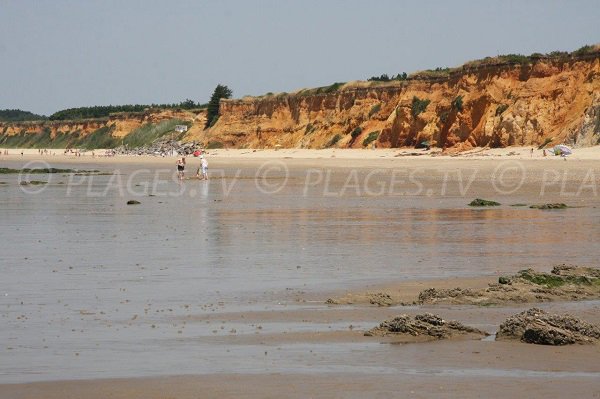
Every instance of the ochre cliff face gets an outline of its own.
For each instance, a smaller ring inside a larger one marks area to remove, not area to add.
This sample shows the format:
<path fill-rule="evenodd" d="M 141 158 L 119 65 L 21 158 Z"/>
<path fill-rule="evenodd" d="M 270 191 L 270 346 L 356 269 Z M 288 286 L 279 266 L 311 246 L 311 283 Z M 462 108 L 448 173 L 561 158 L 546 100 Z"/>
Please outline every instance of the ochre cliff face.
<path fill-rule="evenodd" d="M 231 148 L 270 148 L 277 146 L 292 148 L 362 147 L 370 133 L 377 137 L 374 142 L 377 147 L 394 147 L 413 146 L 427 140 L 433 146 L 458 150 L 481 146 L 501 147 L 515 145 L 538 145 L 551 138 L 553 144 L 565 142 L 576 145 L 594 145 L 600 142 L 600 61 L 598 56 L 577 60 L 540 60 L 532 65 L 493 65 L 452 74 L 449 78 L 434 80 L 411 80 L 370 87 L 354 87 L 348 85 L 332 93 L 307 95 L 295 94 L 222 101 L 220 107 L 220 118 L 212 128 L 200 132 L 195 138 L 205 142 L 219 142 Z M 415 97 L 429 102 L 424 111 L 418 114 L 414 112 L 413 101 Z"/>
<path fill-rule="evenodd" d="M 51 137 L 55 137 L 58 133 L 69 133 L 78 131 L 88 134 L 102 127 L 106 126 L 106 121 L 100 120 L 85 120 L 83 121 L 52 121 L 18 122 L 0 122 L 0 133 L 9 136 L 16 135 L 24 131 L 28 134 L 36 134 L 41 133 L 45 128 L 50 129 Z"/>
<path fill-rule="evenodd" d="M 113 137 L 121 138 L 143 125 L 149 123 L 155 124 L 165 120 L 178 119 L 185 121 L 192 121 L 193 125 L 192 128 L 196 129 L 201 125 L 203 127 L 206 120 L 205 111 L 201 111 L 200 114 L 183 110 L 156 110 L 147 112 L 114 114 L 107 118 L 103 118 L 77 121 L 46 121 L 24 122 L 0 122 L 0 134 L 10 136 L 19 134 L 23 132 L 26 134 L 38 134 L 45 130 L 49 130 L 51 139 L 60 134 L 76 133 L 84 136 L 92 133 L 98 129 L 105 127 L 111 128 L 111 133 Z"/>
<path fill-rule="evenodd" d="M 61 133 L 89 134 L 102 127 L 109 127 L 112 136 L 122 138 L 144 124 L 176 119 L 192 122 L 184 140 L 201 142 L 209 146 L 213 143 L 231 148 L 305 148 L 348 147 L 359 148 L 369 145 L 380 147 L 399 147 L 414 146 L 426 141 L 433 146 L 458 151 L 478 146 L 502 147 L 516 145 L 538 145 L 552 138 L 550 145 L 560 143 L 583 146 L 600 144 L 600 52 L 583 57 L 563 59 L 541 58 L 528 65 L 498 64 L 460 68 L 443 78 L 415 78 L 401 82 L 378 83 L 364 82 L 352 83 L 317 94 L 315 90 L 289 94 L 221 101 L 219 119 L 213 127 L 205 130 L 206 111 L 196 112 L 181 110 L 154 110 L 140 113 L 118 114 L 100 120 L 27 122 L 16 123 L 0 122 L 0 136 L 49 131 L 52 138 Z M 415 100 L 422 105 L 422 112 L 416 112 Z"/>

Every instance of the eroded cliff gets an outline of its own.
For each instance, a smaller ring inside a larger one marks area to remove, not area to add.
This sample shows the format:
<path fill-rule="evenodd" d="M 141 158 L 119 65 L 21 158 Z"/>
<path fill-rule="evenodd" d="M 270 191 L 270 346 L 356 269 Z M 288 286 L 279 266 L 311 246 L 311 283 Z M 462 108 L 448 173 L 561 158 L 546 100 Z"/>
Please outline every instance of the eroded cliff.
<path fill-rule="evenodd" d="M 499 63 L 460 68 L 442 77 L 416 76 L 406 81 L 386 83 L 354 82 L 324 93 L 315 93 L 310 91 L 237 100 L 223 100 L 220 106 L 220 118 L 212 128 L 200 132 L 196 139 L 230 147 L 245 148 L 258 148 L 279 146 L 292 148 L 357 147 L 372 145 L 380 147 L 416 146 L 425 141 L 434 146 L 459 150 L 479 146 L 501 147 L 515 145 L 539 145 L 550 139 L 554 143 L 564 142 L 575 145 L 594 145 L 600 143 L 600 54 L 595 53 L 584 56 L 563 58 L 541 57 L 528 64 Z"/>
<path fill-rule="evenodd" d="M 205 110 L 195 112 L 175 109 L 156 109 L 142 112 L 124 113 L 113 114 L 106 118 L 84 120 L 60 121 L 4 122 L 0 122 L 0 147 L 68 148 L 110 148 L 121 144 L 130 135 L 137 135 L 135 142 L 144 142 L 145 136 L 150 140 L 155 139 L 157 134 L 166 134 L 178 123 L 184 123 L 190 127 L 189 132 L 195 134 L 202 129 L 206 120 L 206 114 Z M 157 132 L 157 126 L 162 130 Z"/>
<path fill-rule="evenodd" d="M 140 128 L 170 120 L 159 133 L 164 134 L 179 122 L 189 125 L 188 133 L 177 137 L 189 141 L 197 141 L 209 147 L 252 148 L 273 148 L 279 146 L 289 148 L 364 147 L 368 146 L 387 147 L 419 146 L 424 143 L 453 151 L 485 146 L 496 147 L 565 143 L 577 146 L 587 146 L 600 144 L 600 53 L 597 46 L 593 52 L 577 55 L 564 53 L 559 56 L 532 56 L 512 62 L 505 59 L 491 58 L 469 63 L 449 71 L 429 71 L 415 74 L 403 81 L 381 82 L 353 82 L 297 92 L 221 101 L 218 121 L 210 129 L 204 129 L 207 111 L 163 110 L 149 110 L 145 112 L 116 114 L 104 119 L 78 121 L 0 122 L 0 147 L 23 146 L 65 148 L 85 145 L 87 149 L 118 145 L 131 135 L 143 138 Z M 157 138 L 149 133 L 148 140 Z"/>

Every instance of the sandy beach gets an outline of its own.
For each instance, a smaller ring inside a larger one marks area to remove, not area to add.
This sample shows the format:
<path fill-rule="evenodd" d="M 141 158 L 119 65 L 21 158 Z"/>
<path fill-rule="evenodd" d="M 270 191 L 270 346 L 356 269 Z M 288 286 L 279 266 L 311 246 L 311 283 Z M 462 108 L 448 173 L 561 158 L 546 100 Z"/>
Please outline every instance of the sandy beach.
<path fill-rule="evenodd" d="M 530 267 L 545 272 L 562 263 L 597 267 L 600 254 L 595 245 L 600 147 L 577 149 L 565 160 L 526 148 L 480 149 L 454 156 L 411 150 L 208 150 L 210 181 L 172 181 L 176 158 L 84 155 L 39 155 L 36 150 L 13 151 L 0 157 L 0 166 L 18 169 L 29 163 L 115 173 L 78 179 L 66 174 L 47 179 L 47 187 L 34 194 L 19 186 L 16 175 L 0 175 L 0 194 L 7 205 L 1 216 L 13 233 L 5 234 L 7 266 L 3 270 L 1 317 L 7 328 L 1 334 L 0 398 L 51 398 L 344 397 L 451 397 L 597 397 L 600 390 L 600 345 L 544 346 L 486 339 L 397 343 L 393 338 L 364 336 L 364 332 L 398 314 L 434 313 L 494 333 L 506 318 L 535 305 L 550 312 L 567 313 L 600 324 L 600 300 L 515 303 L 490 306 L 416 303 L 423 289 L 484 288 L 502 276 Z M 502 202 L 497 208 L 475 209 L 466 205 L 476 197 Z M 571 209 L 548 211 L 518 205 L 565 202 Z M 159 176 L 164 190 L 182 189 L 177 196 L 147 190 Z M 371 301 L 373 294 L 390 296 L 392 306 L 381 306 Z M 142 203 L 134 208 L 124 204 L 131 197 Z M 195 171 L 199 160 L 188 158 L 189 169 Z"/>
<path fill-rule="evenodd" d="M 365 160 L 369 161 L 399 159 L 420 159 L 431 158 L 435 160 L 452 159 L 465 159 L 480 160 L 487 159 L 500 160 L 504 159 L 529 160 L 563 160 L 550 153 L 551 148 L 546 149 L 546 156 L 543 155 L 543 151 L 533 147 L 507 147 L 505 148 L 477 148 L 467 151 L 455 153 L 445 153 L 435 148 L 428 151 L 422 149 L 402 148 L 378 149 L 324 149 L 320 150 L 310 149 L 222 149 L 206 150 L 210 158 L 216 160 L 271 160 L 275 159 L 310 160 Z M 64 149 L 48 149 L 49 154 L 40 155 L 38 149 L 1 149 L 2 152 L 7 150 L 9 155 L 0 155 L 0 159 L 11 160 L 20 159 L 22 151 L 24 159 L 54 159 L 62 161 L 88 162 L 91 158 L 98 162 L 118 163 L 129 162 L 139 162 L 140 158 L 154 160 L 167 163 L 169 159 L 178 158 L 176 157 L 144 156 L 130 156 L 122 155 L 106 157 L 106 150 L 101 149 L 93 151 L 85 151 L 79 158 L 73 153 L 64 154 Z M 600 160 L 600 146 L 578 148 L 574 149 L 574 154 L 567 156 L 568 160 Z"/>

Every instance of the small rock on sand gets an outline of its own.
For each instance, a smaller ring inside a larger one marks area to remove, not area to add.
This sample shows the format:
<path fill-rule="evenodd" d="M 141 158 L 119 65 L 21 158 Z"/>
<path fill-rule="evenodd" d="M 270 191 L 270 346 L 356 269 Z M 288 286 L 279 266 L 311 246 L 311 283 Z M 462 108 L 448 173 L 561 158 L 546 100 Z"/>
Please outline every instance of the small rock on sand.
<path fill-rule="evenodd" d="M 489 335 L 488 333 L 472 327 L 464 325 L 457 321 L 447 321 L 436 315 L 429 313 L 424 313 L 412 317 L 406 314 L 401 315 L 383 322 L 378 326 L 366 332 L 364 336 L 392 336 L 402 338 L 407 342 L 421 340 L 445 339 L 454 337 L 475 338 L 481 338 Z"/>
<path fill-rule="evenodd" d="M 380 306 L 389 306 L 393 305 L 393 301 L 392 297 L 388 294 L 379 292 L 380 293 L 372 293 L 368 294 L 369 302 L 371 304 L 377 305 Z"/>
<path fill-rule="evenodd" d="M 547 204 L 535 205 L 531 205 L 530 208 L 535 209 L 565 209 L 569 206 L 563 203 L 549 203 Z"/>

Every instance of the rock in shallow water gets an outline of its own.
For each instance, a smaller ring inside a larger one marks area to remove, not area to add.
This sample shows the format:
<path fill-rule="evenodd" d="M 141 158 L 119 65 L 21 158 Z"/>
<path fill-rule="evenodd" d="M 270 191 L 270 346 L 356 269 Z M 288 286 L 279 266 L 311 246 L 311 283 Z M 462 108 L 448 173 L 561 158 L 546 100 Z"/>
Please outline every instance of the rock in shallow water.
<path fill-rule="evenodd" d="M 501 205 L 501 204 L 495 201 L 488 200 L 477 198 L 467 205 L 475 207 L 490 206 L 497 206 Z"/>

